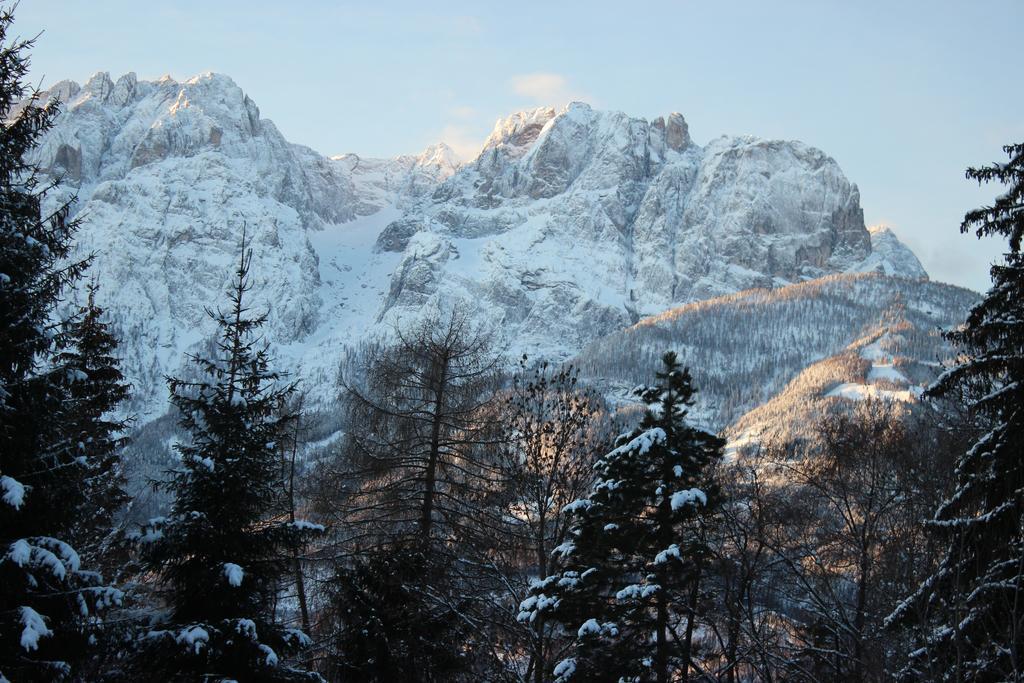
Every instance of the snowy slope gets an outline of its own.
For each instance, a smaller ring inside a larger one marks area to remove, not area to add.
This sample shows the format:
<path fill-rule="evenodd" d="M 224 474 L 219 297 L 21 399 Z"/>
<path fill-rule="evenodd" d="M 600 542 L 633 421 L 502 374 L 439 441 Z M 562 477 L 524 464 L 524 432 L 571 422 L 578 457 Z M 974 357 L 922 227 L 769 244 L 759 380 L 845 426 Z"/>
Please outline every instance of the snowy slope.
<path fill-rule="evenodd" d="M 690 365 L 700 391 L 694 416 L 709 429 L 741 431 L 772 424 L 772 416 L 781 424 L 800 424 L 787 410 L 802 405 L 807 409 L 802 418 L 819 410 L 824 399 L 855 399 L 895 391 L 888 397 L 912 399 L 933 376 L 934 365 L 950 354 L 939 331 L 959 325 L 978 298 L 976 293 L 946 284 L 874 274 L 839 274 L 779 288 L 751 290 L 671 309 L 587 345 L 575 360 L 585 377 L 625 401 L 632 386 L 650 381 L 664 351 L 675 350 L 684 364 Z"/>
<path fill-rule="evenodd" d="M 760 444 L 779 443 L 810 437 L 817 422 L 830 412 L 847 409 L 853 403 L 869 400 L 893 403 L 910 412 L 927 408 L 919 400 L 924 390 L 939 374 L 942 362 L 951 360 L 952 352 L 935 331 L 917 329 L 907 320 L 890 319 L 837 353 L 811 364 L 796 375 L 777 395 L 739 418 L 725 430 L 728 452 L 734 452 Z"/>
<path fill-rule="evenodd" d="M 185 352 L 196 349 L 212 332 L 202 308 L 217 304 L 231 275 L 243 226 L 255 252 L 253 305 L 271 311 L 268 334 L 284 364 L 302 378 L 314 401 L 334 396 L 337 363 L 345 348 L 433 308 L 460 298 L 505 336 L 510 352 L 568 358 L 597 338 L 672 306 L 759 286 L 775 287 L 833 273 L 866 270 L 917 278 L 926 276 L 915 258 L 891 233 L 870 234 L 864 227 L 857 189 L 826 154 L 797 142 L 722 137 L 700 148 L 679 113 L 650 122 L 576 103 L 562 110 L 536 109 L 499 121 L 478 158 L 462 166 L 442 143 L 414 156 L 375 160 L 351 155 L 327 157 L 287 141 L 229 77 L 206 73 L 181 83 L 167 77 L 150 83 L 125 74 L 115 82 L 102 72 L 81 86 L 65 80 L 47 94 L 62 99 L 64 110 L 36 153 L 36 162 L 64 179 L 64 194 L 77 193 L 76 213 L 84 219 L 78 249 L 97 254 L 94 273 L 123 340 L 127 374 L 137 390 L 135 410 L 143 419 L 160 414 L 167 405 L 161 376 L 177 371 Z"/>

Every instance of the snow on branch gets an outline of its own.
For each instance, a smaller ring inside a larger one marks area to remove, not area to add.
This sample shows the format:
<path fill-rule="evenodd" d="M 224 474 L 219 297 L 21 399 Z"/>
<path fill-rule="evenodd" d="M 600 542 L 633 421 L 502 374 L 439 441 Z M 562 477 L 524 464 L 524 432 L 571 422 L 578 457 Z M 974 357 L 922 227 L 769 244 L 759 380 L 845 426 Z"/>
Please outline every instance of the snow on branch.
<path fill-rule="evenodd" d="M 671 497 L 671 507 L 673 511 L 678 510 L 688 505 L 697 505 L 706 506 L 707 502 L 707 498 L 705 493 L 699 489 L 695 488 L 674 492 Z"/>
<path fill-rule="evenodd" d="M 15 479 L 6 475 L 0 476 L 0 489 L 3 493 L 2 498 L 3 502 L 11 506 L 17 510 L 23 505 L 26 491 L 26 487 Z"/>
<path fill-rule="evenodd" d="M 21 634 L 20 641 L 21 647 L 27 651 L 33 651 L 37 649 L 40 638 L 51 636 L 52 632 L 46 625 L 44 617 L 29 606 L 20 606 L 20 616 L 21 622 L 24 627 Z"/>
<path fill-rule="evenodd" d="M 223 566 L 223 573 L 229 584 L 234 587 L 239 587 L 243 581 L 244 575 L 244 569 L 239 565 L 234 563 L 226 562 Z"/>

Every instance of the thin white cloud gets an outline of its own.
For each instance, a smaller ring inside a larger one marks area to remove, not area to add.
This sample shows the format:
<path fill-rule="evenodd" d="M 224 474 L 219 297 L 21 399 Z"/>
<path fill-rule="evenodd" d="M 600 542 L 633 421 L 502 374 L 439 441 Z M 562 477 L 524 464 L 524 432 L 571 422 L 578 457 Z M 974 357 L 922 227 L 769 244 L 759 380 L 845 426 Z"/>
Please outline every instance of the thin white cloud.
<path fill-rule="evenodd" d="M 482 148 L 484 139 L 471 131 L 469 126 L 461 124 L 448 124 L 441 131 L 440 139 L 451 148 L 462 161 L 474 160 Z"/>
<path fill-rule="evenodd" d="M 511 82 L 513 90 L 516 94 L 534 100 L 537 104 L 550 105 L 560 105 L 573 101 L 590 99 L 589 97 L 571 87 L 567 78 L 559 74 L 542 72 L 540 73 L 524 74 L 513 76 Z"/>
<path fill-rule="evenodd" d="M 450 113 L 457 118 L 461 120 L 469 120 L 477 118 L 478 114 L 477 110 L 473 107 L 469 106 L 458 106 L 450 108 Z"/>

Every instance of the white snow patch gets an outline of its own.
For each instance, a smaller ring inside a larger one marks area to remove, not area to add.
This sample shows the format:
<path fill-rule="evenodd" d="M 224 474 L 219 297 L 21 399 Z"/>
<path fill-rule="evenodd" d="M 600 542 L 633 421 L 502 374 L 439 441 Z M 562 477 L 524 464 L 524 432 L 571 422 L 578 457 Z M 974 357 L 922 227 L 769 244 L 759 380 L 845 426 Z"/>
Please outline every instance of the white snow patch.
<path fill-rule="evenodd" d="M 573 513 L 580 510 L 587 510 L 593 505 L 592 501 L 588 499 L 578 499 L 565 505 L 562 509 L 564 513 Z"/>
<path fill-rule="evenodd" d="M 177 643 L 188 645 L 197 655 L 210 639 L 208 631 L 197 625 L 181 630 L 176 637 Z"/>
<path fill-rule="evenodd" d="M 31 547 L 25 539 L 20 539 L 11 544 L 7 557 L 9 559 L 19 566 L 23 566 L 31 560 Z"/>
<path fill-rule="evenodd" d="M 565 557 L 571 554 L 575 549 L 575 544 L 571 541 L 565 541 L 553 549 L 551 553 L 553 555 L 560 555 L 561 557 Z"/>
<path fill-rule="evenodd" d="M 23 505 L 26 490 L 25 486 L 13 478 L 6 475 L 0 476 L 0 488 L 3 492 L 2 501 L 18 510 Z"/>
<path fill-rule="evenodd" d="M 568 658 L 560 661 L 554 668 L 553 673 L 557 681 L 566 681 L 573 676 L 577 668 L 575 658 Z"/>
<path fill-rule="evenodd" d="M 884 380 L 900 384 L 908 384 L 910 383 L 906 376 L 896 369 L 893 364 L 873 364 L 867 376 L 868 381 Z"/>
<path fill-rule="evenodd" d="M 628 453 L 633 453 L 637 455 L 643 455 L 647 453 L 651 447 L 665 443 L 667 438 L 663 429 L 659 427 L 654 427 L 643 432 L 638 435 L 625 444 L 615 449 L 608 454 L 605 458 L 611 458 Z"/>
<path fill-rule="evenodd" d="M 237 632 L 251 639 L 255 640 L 257 636 L 256 626 L 254 620 L 243 618 L 237 621 L 235 629 Z"/>
<path fill-rule="evenodd" d="M 279 664 L 279 659 L 273 649 L 264 644 L 260 644 L 259 648 L 265 657 L 264 662 L 267 666 L 275 667 Z"/>
<path fill-rule="evenodd" d="M 679 558 L 681 557 L 679 548 L 677 544 L 671 544 L 668 548 L 658 553 L 655 558 L 654 563 L 656 565 L 667 564 L 671 558 L 681 559 Z"/>
<path fill-rule="evenodd" d="M 916 386 L 910 387 L 906 390 L 890 390 L 871 385 L 852 383 L 842 383 L 827 393 L 826 397 L 837 397 L 855 401 L 873 399 L 889 401 L 916 402 L 923 392 L 921 388 Z"/>
<path fill-rule="evenodd" d="M 647 585 L 632 584 L 618 591 L 614 597 L 618 600 L 630 600 L 640 598 L 646 598 L 657 592 L 661 587 L 656 584 L 645 584 Z"/>
<path fill-rule="evenodd" d="M 30 607 L 24 606 L 20 606 L 20 613 L 21 622 L 24 627 L 20 639 L 20 646 L 27 651 L 33 651 L 38 649 L 38 642 L 40 638 L 52 635 L 52 632 L 46 625 L 44 617 Z"/>
<path fill-rule="evenodd" d="M 601 627 L 595 618 L 589 619 L 580 626 L 577 633 L 578 637 L 582 638 L 588 635 L 598 635 L 601 631 Z"/>
<path fill-rule="evenodd" d="M 244 577 L 244 570 L 237 564 L 228 562 L 223 564 L 223 571 L 226 578 L 231 586 L 236 587 L 240 586 Z"/>
<path fill-rule="evenodd" d="M 683 507 L 689 505 L 697 505 L 706 506 L 707 502 L 707 498 L 705 493 L 699 489 L 695 488 L 674 492 L 671 497 L 671 506 L 672 510 L 678 510 Z"/>

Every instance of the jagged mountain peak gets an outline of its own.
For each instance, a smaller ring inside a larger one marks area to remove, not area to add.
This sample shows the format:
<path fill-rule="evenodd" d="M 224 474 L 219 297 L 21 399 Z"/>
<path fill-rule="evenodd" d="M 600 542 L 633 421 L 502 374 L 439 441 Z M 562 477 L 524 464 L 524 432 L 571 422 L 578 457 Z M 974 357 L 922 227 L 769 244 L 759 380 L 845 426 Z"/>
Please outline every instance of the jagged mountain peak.
<path fill-rule="evenodd" d="M 756 286 L 772 287 L 860 267 L 875 252 L 860 211 L 858 191 L 828 155 L 800 143 L 721 137 L 702 147 L 692 141 L 685 118 L 676 112 L 650 121 L 580 103 L 522 111 L 499 121 L 478 158 L 463 165 L 444 143 L 388 160 L 347 154 L 329 158 L 287 141 L 232 78 L 208 72 L 180 82 L 170 77 L 148 82 L 128 73 L 115 80 L 101 71 L 82 86 L 66 80 L 47 93 L 64 101 L 64 109 L 36 152 L 36 163 L 64 178 L 67 191 L 78 193 L 77 211 L 86 218 L 79 248 L 97 253 L 96 270 L 105 286 L 106 304 L 133 345 L 125 362 L 130 378 L 151 393 L 139 396 L 139 412 L 152 415 L 164 403 L 158 376 L 174 371 L 184 352 L 203 342 L 210 331 L 202 307 L 217 300 L 228 280 L 243 225 L 255 251 L 253 306 L 270 310 L 269 336 L 281 345 L 287 363 L 313 380 L 313 396 L 332 397 L 337 359 L 344 347 L 456 298 L 473 302 L 482 321 L 499 328 L 515 350 L 541 357 L 568 358 L 590 341 L 668 307 Z M 863 268 L 904 275 L 914 264 L 880 232 L 877 262 Z"/>
<path fill-rule="evenodd" d="M 802 143 L 745 136 L 715 138 L 703 148 L 693 143 L 684 117 L 677 113 L 649 122 L 620 112 L 600 110 L 575 102 L 560 110 L 547 107 L 520 112 L 498 122 L 479 157 L 461 168 L 430 195 L 423 195 L 379 235 L 378 251 L 404 254 L 383 307 L 408 312 L 454 292 L 476 299 L 478 287 L 496 293 L 501 319 L 535 327 L 559 327 L 554 337 L 579 341 L 675 305 L 754 287 L 775 287 L 837 272 L 873 270 L 915 278 L 924 274 L 916 260 L 903 258 L 905 249 L 893 238 L 883 238 L 876 254 L 860 208 L 860 192 L 828 154 Z M 561 323 L 557 309 L 587 311 L 587 321 Z"/>
<path fill-rule="evenodd" d="M 417 165 L 422 166 L 435 166 L 439 168 L 446 169 L 452 174 L 463 164 L 458 155 L 449 145 L 444 142 L 439 142 L 425 148 L 417 157 Z"/>
<path fill-rule="evenodd" d="M 512 157 L 520 156 L 536 139 L 543 127 L 557 115 L 553 107 L 540 107 L 530 110 L 520 111 L 497 121 L 491 133 L 485 141 L 480 156 L 491 150 L 502 148 Z"/>
<path fill-rule="evenodd" d="M 928 275 L 913 251 L 903 243 L 889 226 L 882 224 L 867 227 L 870 236 L 872 248 L 870 255 L 854 269 L 860 272 L 878 272 L 888 275 L 892 275 L 917 279 L 927 279 Z"/>

